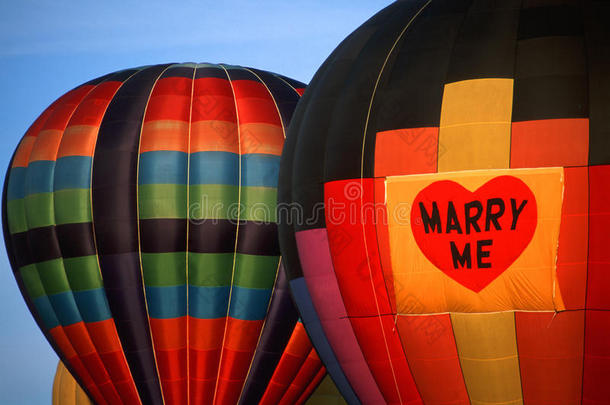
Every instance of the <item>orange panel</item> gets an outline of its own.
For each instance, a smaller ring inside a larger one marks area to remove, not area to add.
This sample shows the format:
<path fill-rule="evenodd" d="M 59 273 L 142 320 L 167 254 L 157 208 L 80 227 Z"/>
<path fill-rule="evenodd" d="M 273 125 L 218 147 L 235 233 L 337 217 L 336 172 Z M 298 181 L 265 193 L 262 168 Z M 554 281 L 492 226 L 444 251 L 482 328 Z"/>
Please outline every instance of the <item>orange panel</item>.
<path fill-rule="evenodd" d="M 113 319 L 108 319 L 103 321 L 87 323 L 85 324 L 91 337 L 99 353 L 110 353 L 123 350 L 120 343 Z"/>
<path fill-rule="evenodd" d="M 511 151 L 511 168 L 550 166 L 570 166 L 587 165 L 588 159 L 589 131 L 589 119 L 550 119 L 548 120 L 541 120 L 517 122 L 512 122 Z"/>
<path fill-rule="evenodd" d="M 584 324 L 584 311 L 568 311 L 557 313 L 516 313 L 516 330 L 524 404 L 545 404 L 549 403 L 580 404 L 583 362 Z"/>
<path fill-rule="evenodd" d="M 22 138 L 22 139 L 15 153 L 12 165 L 12 167 L 27 167 L 32 149 L 36 141 L 36 137 L 32 136 L 26 136 Z"/>
<path fill-rule="evenodd" d="M 450 317 L 447 313 L 443 315 L 406 316 L 399 316 L 397 320 L 397 328 L 410 366 L 424 404 L 438 404 L 447 403 L 468 405 L 469 400 L 459 360 Z M 438 389 L 439 380 L 443 382 L 443 389 Z"/>
<path fill-rule="evenodd" d="M 36 141 L 31 151 L 29 162 L 47 160 L 52 161 L 56 160 L 58 150 L 63 132 L 63 127 L 62 130 L 53 130 L 45 129 L 38 134 Z"/>
<path fill-rule="evenodd" d="M 254 350 L 258 342 L 260 331 L 264 322 L 263 320 L 249 321 L 251 320 L 241 320 L 228 317 L 227 322 L 226 331 L 225 335 L 224 348 L 236 351 L 249 351 Z"/>
<path fill-rule="evenodd" d="M 240 125 L 240 140 L 241 154 L 254 153 L 259 153 L 277 155 L 277 156 L 281 155 L 284 141 L 284 133 L 282 127 L 264 123 L 249 123 Z"/>
<path fill-rule="evenodd" d="M 146 122 L 143 126 L 140 144 L 140 153 L 163 150 L 170 151 L 175 151 L 188 152 L 189 123 L 184 121 L 172 120 L 155 120 Z"/>
<path fill-rule="evenodd" d="M 91 340 L 84 322 L 79 322 L 68 326 L 64 326 L 64 330 L 74 348 L 79 355 L 86 355 L 92 353 L 96 353 L 96 349 Z"/>
<path fill-rule="evenodd" d="M 193 122 L 191 125 L 191 136 L 190 153 L 205 151 L 222 151 L 235 153 L 239 153 L 239 149 L 237 125 L 233 122 L 213 120 Z"/>
<path fill-rule="evenodd" d="M 425 127 L 423 128 L 414 128 L 385 131 L 377 133 L 375 149 L 375 177 L 383 177 L 397 175 L 417 174 L 426 173 L 434 173 L 437 169 L 438 143 L 439 129 L 434 127 Z"/>
<path fill-rule="evenodd" d="M 61 142 L 57 154 L 57 159 L 66 156 L 93 156 L 99 130 L 99 126 L 81 125 L 69 125 L 61 138 Z"/>

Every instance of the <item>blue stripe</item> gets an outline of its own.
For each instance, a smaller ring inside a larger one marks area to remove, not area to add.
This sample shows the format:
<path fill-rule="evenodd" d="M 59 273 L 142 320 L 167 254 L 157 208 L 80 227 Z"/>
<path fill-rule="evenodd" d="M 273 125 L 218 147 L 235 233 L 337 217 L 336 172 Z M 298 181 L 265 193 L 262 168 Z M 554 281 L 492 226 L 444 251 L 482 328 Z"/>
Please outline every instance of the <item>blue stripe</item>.
<path fill-rule="evenodd" d="M 94 290 L 77 291 L 73 292 L 74 298 L 84 322 L 98 322 L 112 318 L 109 308 L 106 295 L 103 288 L 93 289 Z"/>
<path fill-rule="evenodd" d="M 36 161 L 29 164 L 27 170 L 25 186 L 26 195 L 53 192 L 53 178 L 55 165 L 55 161 Z"/>
<path fill-rule="evenodd" d="M 23 167 L 16 167 L 10 169 L 9 176 L 9 180 L 7 188 L 7 201 L 23 198 L 25 197 L 25 180 L 26 176 L 27 168 Z"/>
<path fill-rule="evenodd" d="M 71 291 L 68 291 L 57 294 L 50 295 L 49 299 L 62 326 L 68 326 L 82 321 L 82 319 L 72 293 Z"/>
<path fill-rule="evenodd" d="M 139 163 L 139 176 L 138 181 L 140 185 L 145 184 L 186 184 L 187 178 L 188 157 L 186 153 L 178 151 L 152 151 L 140 154 Z"/>
<path fill-rule="evenodd" d="M 267 312 L 268 306 L 272 291 L 272 289 L 257 289 L 234 286 L 231 295 L 231 302 L 229 316 L 235 319 L 246 320 L 260 320 L 265 319 Z"/>
<path fill-rule="evenodd" d="M 158 319 L 168 319 L 181 317 L 186 315 L 186 289 L 185 285 L 177 285 L 179 286 L 146 287 L 146 297 L 148 309 L 148 313 L 151 318 Z"/>
<path fill-rule="evenodd" d="M 352 388 L 344 373 L 344 372 L 336 357 L 324 332 L 318 315 L 314 307 L 307 287 L 304 278 L 300 277 L 289 282 L 294 301 L 300 313 L 309 336 L 319 356 L 340 392 L 348 404 L 353 405 L 358 405 L 361 403 Z"/>
<path fill-rule="evenodd" d="M 227 308 L 229 300 L 229 293 L 230 289 L 228 286 L 214 287 L 206 287 L 189 285 L 189 315 L 199 319 L 215 319 L 225 317 L 227 313 Z"/>
<path fill-rule="evenodd" d="M 54 178 L 54 191 L 57 191 L 65 189 L 86 189 L 90 187 L 91 179 L 91 174 L 92 158 L 87 156 L 68 156 L 57 159 L 57 161 Z"/>
<path fill-rule="evenodd" d="M 43 324 L 46 329 L 51 329 L 59 326 L 59 321 L 51 304 L 48 297 L 45 295 L 34 299 L 33 302 L 37 312 L 41 319 Z"/>
<path fill-rule="evenodd" d="M 242 156 L 242 162 L 241 175 L 242 186 L 277 187 L 279 172 L 280 157 L 278 156 L 267 154 L 246 154 Z"/>
<path fill-rule="evenodd" d="M 207 184 L 238 185 L 239 173 L 239 157 L 236 153 L 215 151 L 206 151 L 191 153 L 190 168 L 190 185 Z"/>

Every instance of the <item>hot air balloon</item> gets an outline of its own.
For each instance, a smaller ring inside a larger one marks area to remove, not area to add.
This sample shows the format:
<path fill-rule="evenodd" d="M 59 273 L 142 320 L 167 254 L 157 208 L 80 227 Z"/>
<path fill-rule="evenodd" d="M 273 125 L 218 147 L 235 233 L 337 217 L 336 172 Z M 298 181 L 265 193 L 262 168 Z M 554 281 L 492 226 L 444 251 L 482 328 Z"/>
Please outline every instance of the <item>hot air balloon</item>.
<path fill-rule="evenodd" d="M 277 177 L 285 129 L 305 85 L 271 72 L 237 66 L 187 63 L 150 66 L 119 71 L 81 85 L 59 98 L 38 118 L 23 137 L 13 157 L 5 185 L 3 200 L 4 237 L 15 277 L 33 316 L 64 364 L 97 404 L 200 404 L 279 403 L 286 394 L 297 399 L 323 370 L 293 307 L 280 261 L 275 214 Z M 273 374 L 278 366 L 295 380 L 289 385 Z"/>
<path fill-rule="evenodd" d="M 279 202 L 290 208 L 280 218 L 280 244 L 293 295 L 314 345 L 349 404 L 610 404 L 610 254 L 607 226 L 610 222 L 610 5 L 604 2 L 530 1 L 415 0 L 394 2 L 347 37 L 319 69 L 294 114 L 280 168 Z"/>

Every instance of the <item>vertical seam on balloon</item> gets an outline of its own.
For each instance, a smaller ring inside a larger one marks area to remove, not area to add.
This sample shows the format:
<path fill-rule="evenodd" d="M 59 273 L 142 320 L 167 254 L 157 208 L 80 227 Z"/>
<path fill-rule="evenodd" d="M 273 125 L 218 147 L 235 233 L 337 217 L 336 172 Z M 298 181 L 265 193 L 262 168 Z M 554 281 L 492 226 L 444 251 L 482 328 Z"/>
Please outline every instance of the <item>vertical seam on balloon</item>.
<path fill-rule="evenodd" d="M 65 331 L 65 327 L 61 323 L 59 320 L 58 313 L 54 306 L 52 302 L 50 302 L 50 305 L 56 318 L 58 318 L 59 325 L 58 326 L 66 336 L 66 340 L 72 349 L 76 353 L 76 357 L 82 362 L 81 358 L 81 354 L 76 349 L 73 343 L 68 337 Z M 95 387 L 99 390 L 98 386 L 91 374 L 85 367 L 84 370 L 86 375 L 91 378 L 92 384 Z M 25 196 L 24 198 L 24 213 L 27 225 L 29 231 L 29 225 L 27 220 L 28 214 L 27 206 L 25 204 Z M 31 151 L 33 150 L 33 146 L 28 156 L 26 170 L 26 174 L 29 169 L 29 166 L 31 162 Z M 46 292 L 47 288 L 41 279 L 41 286 L 45 293 L 48 298 L 49 294 Z M 38 274 L 40 278 L 40 271 L 38 268 L 38 264 L 41 262 L 32 263 L 36 269 L 37 274 Z M 40 138 L 38 136 L 45 126 L 43 125 L 37 134 L 35 142 L 39 141 Z M 74 108 L 70 114 L 70 118 L 78 106 L 78 103 Z M 28 250 L 33 250 L 28 239 Z M 54 202 L 53 190 L 50 193 Z M 70 92 L 74 91 L 83 86 L 79 86 Z M 58 105 L 65 105 L 65 101 L 64 101 Z M 104 395 L 100 392 L 101 397 L 105 399 Z M 88 95 L 95 86 L 93 86 L 92 89 L 87 92 Z M 87 333 L 87 337 L 91 339 L 88 332 Z M 49 113 L 49 117 L 52 116 L 53 113 Z M 65 268 L 63 274 L 66 275 Z M 53 217 L 54 215 L 54 206 L 53 208 Z M 62 260 L 62 267 L 63 265 L 63 258 Z M 69 292 L 73 295 L 72 291 Z M 83 97 L 86 97 L 86 93 Z M 66 126 L 69 121 L 69 117 Z M 56 153 L 56 159 L 57 157 L 57 151 Z M 51 226 L 55 226 L 52 223 Z M 63 130 L 62 135 L 63 137 Z M 65 126 L 64 129 L 65 132 Z M 68 284 L 69 287 L 69 281 Z M 80 316 L 80 310 L 79 313 Z"/>
<path fill-rule="evenodd" d="M 110 104 L 122 86 L 140 70 L 138 70 L 122 81 L 119 87 L 118 86 L 107 105 L 99 125 L 98 126 L 96 132 L 96 139 L 91 152 L 91 160 L 89 186 L 89 205 L 92 230 L 92 235 L 95 252 L 97 267 L 102 283 L 102 287 L 104 290 L 104 295 L 106 298 L 106 291 L 103 282 L 103 275 L 101 271 L 101 266 L 99 260 L 99 254 L 95 230 L 93 210 L 93 197 L 92 193 L 93 175 L 93 164 L 95 151 L 99 137 L 99 132 L 101 124 Z M 121 354 L 131 378 L 130 383 L 132 384 L 140 402 L 142 404 L 139 391 L 138 391 L 133 378 L 132 372 L 124 352 L 123 344 L 118 334 L 118 332 L 112 313 L 110 313 L 115 335 L 116 335 L 121 350 Z"/>
<path fill-rule="evenodd" d="M 137 226 L 138 252 L 137 250 L 140 273 L 141 284 L 146 313 L 146 319 L 149 331 L 149 336 L 151 340 L 153 358 L 155 365 L 155 369 L 159 383 L 159 388 L 162 404 L 165 404 L 165 400 L 161 378 L 159 371 L 153 334 L 150 321 L 150 316 L 148 310 L 148 304 L 146 294 L 146 288 L 143 271 L 141 246 L 140 229 L 139 190 L 139 175 L 140 155 L 142 132 L 149 104 L 151 97 L 160 78 L 170 67 L 175 66 L 175 64 L 168 65 L 159 73 L 151 87 L 143 113 L 138 136 L 138 145 L 136 163 L 136 178 L 135 185 L 136 207 L 136 220 Z"/>
<path fill-rule="evenodd" d="M 241 145 L 241 134 L 239 112 L 234 87 L 230 76 L 227 69 L 221 63 L 218 65 L 225 73 L 232 91 L 236 116 L 236 125 L 238 140 L 238 205 L 235 238 L 231 279 L 231 283 L 230 287 L 226 313 L 222 344 L 220 350 L 217 373 L 212 404 L 215 405 L 216 401 L 217 393 L 222 365 L 222 361 L 228 326 L 234 282 L 236 263 L 240 221 L 241 207 L 242 164 Z"/>
<path fill-rule="evenodd" d="M 190 334 L 189 322 L 190 324 L 189 307 L 189 239 L 190 217 L 190 160 L 192 120 L 193 115 L 192 114 L 195 94 L 194 93 L 196 74 L 198 66 L 195 64 L 192 78 L 188 129 L 187 144 L 187 157 L 186 200 L 187 209 L 186 216 L 186 234 L 185 261 L 186 281 L 185 279 L 186 299 L 186 332 L 186 385 L 187 405 L 190 405 L 191 400 L 190 395 Z"/>
<path fill-rule="evenodd" d="M 382 66 L 378 74 L 370 99 L 363 134 L 361 158 L 360 188 L 361 186 L 360 198 L 361 204 L 364 204 L 362 189 L 363 189 L 364 169 L 364 158 L 367 132 L 373 103 L 380 80 L 391 55 L 405 33 L 415 20 L 433 0 L 428 0 L 411 18 L 403 28 L 395 40 L 392 46 L 389 50 Z M 366 235 L 365 224 L 362 222 L 362 231 L 365 250 L 365 255 L 369 271 L 369 277 L 378 313 L 378 317 L 381 330 L 384 340 L 388 361 L 394 381 L 395 387 L 400 403 L 403 404 L 403 400 L 401 394 L 396 374 L 392 360 L 384 327 L 380 312 L 379 302 L 373 279 L 373 274 L 370 260 L 368 256 L 368 250 Z M 409 365 L 409 373 L 410 373 L 419 396 L 421 396 Z M 408 360 L 403 348 L 403 354 L 408 365 Z"/>

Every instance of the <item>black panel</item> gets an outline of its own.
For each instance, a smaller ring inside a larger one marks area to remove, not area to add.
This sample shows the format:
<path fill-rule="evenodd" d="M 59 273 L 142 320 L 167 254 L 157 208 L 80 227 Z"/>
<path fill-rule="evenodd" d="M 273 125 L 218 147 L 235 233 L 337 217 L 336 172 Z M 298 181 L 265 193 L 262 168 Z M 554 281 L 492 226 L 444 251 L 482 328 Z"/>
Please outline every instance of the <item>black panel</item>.
<path fill-rule="evenodd" d="M 219 67 L 198 67 L 196 70 L 195 77 L 196 79 L 203 78 L 212 78 L 227 79 L 227 75 L 223 69 Z"/>
<path fill-rule="evenodd" d="M 191 79 L 193 78 L 193 72 L 194 68 L 192 67 L 181 66 L 177 66 L 175 67 L 171 67 L 166 70 L 161 76 L 160 78 L 179 77 L 181 77 Z"/>
<path fill-rule="evenodd" d="M 200 221 L 193 220 L 189 222 L 189 234 L 188 247 L 190 252 L 201 253 L 234 253 L 235 249 L 235 240 L 237 228 L 237 221 L 220 219 L 207 219 Z"/>
<path fill-rule="evenodd" d="M 24 266 L 34 263 L 33 257 L 30 254 L 27 232 L 21 232 L 9 236 L 4 240 L 7 244 L 9 243 L 5 241 L 10 241 L 11 247 L 11 255 L 15 263 L 14 269 L 15 271 Z"/>
<path fill-rule="evenodd" d="M 46 227 L 37 228 L 27 231 L 27 239 L 30 247 L 30 251 L 32 262 L 42 262 L 62 257 L 61 256 L 61 252 L 55 231 L 55 226 L 48 226 Z"/>
<path fill-rule="evenodd" d="M 586 10 L 585 19 L 586 45 L 588 61 L 589 96 L 589 116 L 590 120 L 589 131 L 589 165 L 610 164 L 610 2 L 591 2 Z"/>
<path fill-rule="evenodd" d="M 280 256 L 277 228 L 277 223 L 270 223 L 245 221 L 240 223 L 239 227 L 237 249 L 238 253 L 254 255 Z"/>
<path fill-rule="evenodd" d="M 447 83 L 478 78 L 512 78 L 515 64 L 515 52 L 519 14 L 518 10 L 499 10 L 501 11 L 470 12 L 463 21 L 453 49 L 447 80 Z"/>
<path fill-rule="evenodd" d="M 144 253 L 157 253 L 186 252 L 186 240 L 185 236 L 187 232 L 187 219 L 145 219 L 140 221 L 140 235 L 141 251 Z"/>
<path fill-rule="evenodd" d="M 243 68 L 228 68 L 227 66 L 223 66 L 227 69 L 227 73 L 231 81 L 240 80 L 249 80 L 259 82 L 259 81 L 254 74 Z"/>
<path fill-rule="evenodd" d="M 135 384 L 143 403 L 158 405 L 163 403 L 152 346 L 145 303 L 138 248 L 137 189 L 137 168 L 140 131 L 148 99 L 156 80 L 168 65 L 158 65 L 141 70 L 123 84 L 109 105 L 101 123 L 93 160 L 92 195 L 93 220 L 101 270 L 109 304 Z"/>
<path fill-rule="evenodd" d="M 516 80 L 514 86 L 514 101 L 512 121 L 570 118 L 588 118 L 588 91 L 586 77 L 580 76 L 545 76 L 543 77 L 534 77 Z"/>
<path fill-rule="evenodd" d="M 93 230 L 91 222 L 84 223 L 64 224 L 56 226 L 57 239 L 61 248 L 61 253 L 64 258 L 80 257 L 92 255 L 96 255 L 96 251 L 93 239 Z"/>
<path fill-rule="evenodd" d="M 571 36 L 583 34 L 582 11 L 580 7 L 569 5 L 551 5 L 549 6 L 526 8 L 521 10 L 518 39 L 525 39 L 552 36 L 560 36 L 564 35 Z"/>
<path fill-rule="evenodd" d="M 560 36 L 558 37 L 545 37 L 519 41 L 517 48 L 517 59 L 515 69 L 515 78 L 517 79 L 530 77 L 555 76 L 563 75 L 570 76 L 582 75 L 584 79 L 587 73 L 587 68 L 584 42 L 584 38 L 581 36 L 572 37 L 568 36 Z"/>
<path fill-rule="evenodd" d="M 288 77 L 282 75 L 276 74 L 276 75 L 280 77 L 291 85 L 293 88 L 298 89 L 302 89 L 307 87 L 307 85 L 306 84 Z"/>

